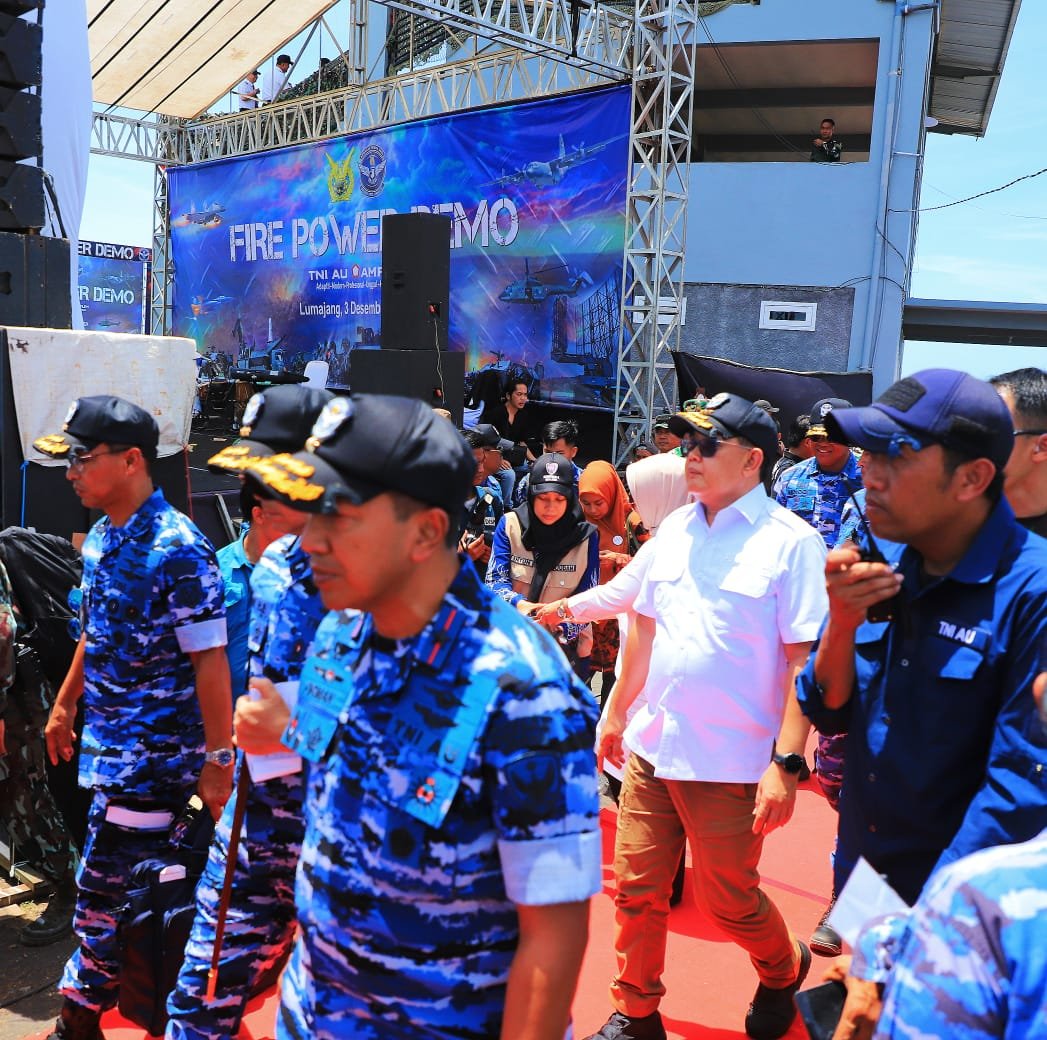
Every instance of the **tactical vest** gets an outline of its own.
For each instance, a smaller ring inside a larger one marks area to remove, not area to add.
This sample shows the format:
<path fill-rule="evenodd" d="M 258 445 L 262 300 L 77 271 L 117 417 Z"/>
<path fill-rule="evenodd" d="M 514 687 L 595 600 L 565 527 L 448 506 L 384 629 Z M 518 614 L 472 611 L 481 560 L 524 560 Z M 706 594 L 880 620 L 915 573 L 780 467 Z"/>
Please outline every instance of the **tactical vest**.
<path fill-rule="evenodd" d="M 585 538 L 576 546 L 567 552 L 549 574 L 537 603 L 550 603 L 573 594 L 587 571 L 589 554 L 589 539 Z M 505 514 L 506 528 L 510 546 L 510 566 L 513 588 L 515 592 L 530 600 L 530 589 L 534 574 L 534 554 L 523 546 L 519 519 L 513 511 Z"/>

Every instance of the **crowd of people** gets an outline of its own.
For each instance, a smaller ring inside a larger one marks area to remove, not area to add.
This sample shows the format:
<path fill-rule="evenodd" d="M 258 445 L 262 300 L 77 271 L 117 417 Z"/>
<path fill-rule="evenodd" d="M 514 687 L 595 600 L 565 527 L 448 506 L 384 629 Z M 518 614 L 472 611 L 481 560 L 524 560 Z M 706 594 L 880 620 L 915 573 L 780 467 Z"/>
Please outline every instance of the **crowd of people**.
<path fill-rule="evenodd" d="M 530 426 L 525 383 L 507 385 L 501 404 L 464 432 L 419 401 L 276 385 L 248 402 L 239 441 L 211 458 L 211 467 L 241 476 L 242 536 L 217 552 L 153 484 L 157 423 L 141 407 L 113 396 L 79 398 L 61 429 L 36 445 L 61 461 L 81 502 L 103 514 L 83 543 L 75 651 L 37 739 L 53 766 L 78 760 L 80 783 L 92 796 L 83 845 L 49 850 L 57 875 L 76 867 L 75 902 L 55 900 L 33 942 L 75 931 L 79 941 L 59 984 L 65 1001 L 51 1037 L 94 1040 L 121 987 L 118 931 L 130 874 L 140 862 L 172 856 L 171 831 L 194 793 L 216 821 L 182 969 L 167 1002 L 168 1038 L 234 1038 L 248 999 L 282 967 L 277 1037 L 560 1039 L 571 1034 L 570 1009 L 586 943 L 589 898 L 601 890 L 600 791 L 616 802 L 614 954 L 609 1019 L 587 1040 L 660 1040 L 666 934 L 690 847 L 693 900 L 752 961 L 756 990 L 739 1017 L 753 1040 L 785 1036 L 815 954 L 838 955 L 845 948 L 828 912 L 862 857 L 915 909 L 869 923 L 850 957 L 831 963 L 848 994 L 836 1036 L 1033 1036 L 1044 1027 L 1047 865 L 1047 673 L 1047 541 L 1047 372 L 1026 368 L 987 382 L 939 368 L 900 379 L 868 407 L 826 397 L 789 421 L 783 438 L 773 403 L 701 391 L 678 412 L 659 416 L 622 476 L 608 460 L 581 461 L 574 422 Z M 805 939 L 792 934 L 758 875 L 764 837 L 791 820 L 812 728 L 818 730 L 813 772 L 839 819 L 825 913 Z M 13 700 L 19 607 L 0 604 L 0 678 Z"/>

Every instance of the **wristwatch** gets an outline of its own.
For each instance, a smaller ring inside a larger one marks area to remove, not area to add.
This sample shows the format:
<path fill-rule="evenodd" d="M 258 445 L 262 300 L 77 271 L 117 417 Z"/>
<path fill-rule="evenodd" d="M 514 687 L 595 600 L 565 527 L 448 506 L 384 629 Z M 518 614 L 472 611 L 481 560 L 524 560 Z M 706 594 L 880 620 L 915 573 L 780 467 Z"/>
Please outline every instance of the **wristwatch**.
<path fill-rule="evenodd" d="M 804 756 L 797 753 L 791 753 L 783 755 L 776 752 L 772 753 L 772 762 L 780 767 L 787 773 L 794 775 L 799 774 L 803 767 L 804 763 Z"/>
<path fill-rule="evenodd" d="M 225 768 L 232 766 L 234 764 L 236 756 L 234 750 L 230 748 L 219 748 L 205 753 L 205 763 L 212 764 Z"/>
<path fill-rule="evenodd" d="M 570 619 L 572 616 L 566 600 L 562 600 L 558 606 L 556 611 L 557 617 L 561 620 Z"/>

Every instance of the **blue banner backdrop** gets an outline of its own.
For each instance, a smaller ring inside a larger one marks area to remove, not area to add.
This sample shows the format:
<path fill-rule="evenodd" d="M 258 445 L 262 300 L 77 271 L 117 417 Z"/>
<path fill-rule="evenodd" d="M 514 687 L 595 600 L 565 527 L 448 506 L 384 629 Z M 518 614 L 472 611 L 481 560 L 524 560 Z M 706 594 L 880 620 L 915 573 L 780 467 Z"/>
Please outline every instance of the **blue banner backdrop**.
<path fill-rule="evenodd" d="M 78 293 L 85 330 L 132 333 L 147 333 L 149 282 L 151 267 L 151 250 L 147 248 L 84 240 L 79 240 Z"/>
<path fill-rule="evenodd" d="M 173 332 L 196 339 L 200 351 L 225 366 L 300 371 L 310 359 L 328 360 L 331 385 L 346 385 L 351 350 L 374 348 L 380 344 L 381 218 L 385 212 L 437 211 L 452 216 L 449 348 L 466 352 L 467 384 L 496 382 L 478 373 L 523 373 L 541 399 L 613 407 L 625 228 L 631 90 L 623 86 L 457 114 L 236 159 L 171 169 L 169 187 L 174 270 Z"/>

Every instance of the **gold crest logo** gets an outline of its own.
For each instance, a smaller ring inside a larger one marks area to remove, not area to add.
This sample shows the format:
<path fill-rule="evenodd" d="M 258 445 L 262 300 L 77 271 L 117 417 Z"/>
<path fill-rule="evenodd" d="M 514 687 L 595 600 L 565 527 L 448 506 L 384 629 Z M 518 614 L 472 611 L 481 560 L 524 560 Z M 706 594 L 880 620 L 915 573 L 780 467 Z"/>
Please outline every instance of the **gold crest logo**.
<path fill-rule="evenodd" d="M 350 201 L 355 185 L 354 161 L 357 148 L 352 148 L 343 163 L 336 163 L 327 152 L 325 156 L 328 163 L 327 180 L 330 198 L 331 202 Z"/>

